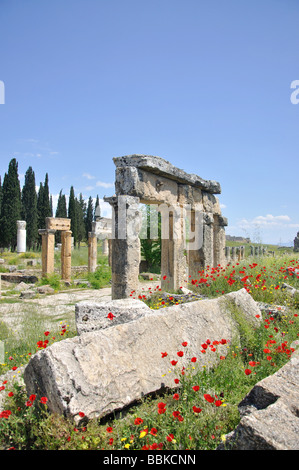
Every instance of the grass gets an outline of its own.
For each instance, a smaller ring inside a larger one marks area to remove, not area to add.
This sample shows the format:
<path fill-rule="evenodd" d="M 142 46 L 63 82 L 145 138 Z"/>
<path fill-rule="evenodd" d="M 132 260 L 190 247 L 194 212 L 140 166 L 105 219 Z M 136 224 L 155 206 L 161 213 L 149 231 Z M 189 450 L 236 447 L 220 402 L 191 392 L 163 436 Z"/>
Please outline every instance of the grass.
<path fill-rule="evenodd" d="M 215 365 L 201 367 L 199 358 L 192 358 L 189 353 L 189 346 L 182 341 L 178 346 L 178 352 L 182 351 L 184 357 L 178 356 L 176 365 L 169 367 L 169 356 L 161 357 L 165 364 L 165 374 L 172 374 L 174 387 L 144 398 L 123 413 L 100 420 L 92 420 L 77 428 L 72 422 L 61 416 L 47 413 L 47 403 L 39 403 L 32 397 L 29 401 L 22 387 L 15 383 L 10 389 L 5 388 L 0 393 L 5 394 L 5 410 L 12 413 L 0 418 L 0 448 L 65 450 L 72 449 L 84 449 L 175 450 L 180 449 L 213 450 L 239 422 L 238 404 L 257 382 L 274 373 L 288 361 L 293 351 L 290 346 L 299 336 L 299 307 L 297 295 L 291 296 L 281 286 L 285 282 L 299 289 L 299 280 L 294 270 L 299 267 L 298 260 L 291 255 L 271 258 L 250 259 L 198 273 L 198 279 L 189 279 L 191 288 L 210 298 L 244 288 L 259 302 L 278 306 L 275 314 L 264 312 L 260 327 L 254 328 L 247 323 L 239 310 L 230 305 L 232 316 L 238 325 L 240 339 L 232 338 L 231 342 L 224 341 L 220 355 L 218 338 L 207 338 L 200 353 L 211 359 L 210 364 L 214 364 L 213 357 L 218 357 Z M 0 336 L 11 337 L 12 348 L 8 354 L 14 359 L 7 359 L 3 372 L 23 363 L 38 349 L 50 346 L 53 342 L 76 334 L 61 327 L 66 325 L 60 323 L 56 332 L 45 332 L 35 316 L 29 316 L 23 326 L 23 344 L 18 351 L 15 338 L 5 325 L 0 323 Z M 158 286 L 140 297 L 154 309 L 173 304 L 171 299 L 163 300 Z M 188 361 L 184 370 L 182 366 L 183 358 Z M 95 272 L 94 280 L 99 281 Z"/>

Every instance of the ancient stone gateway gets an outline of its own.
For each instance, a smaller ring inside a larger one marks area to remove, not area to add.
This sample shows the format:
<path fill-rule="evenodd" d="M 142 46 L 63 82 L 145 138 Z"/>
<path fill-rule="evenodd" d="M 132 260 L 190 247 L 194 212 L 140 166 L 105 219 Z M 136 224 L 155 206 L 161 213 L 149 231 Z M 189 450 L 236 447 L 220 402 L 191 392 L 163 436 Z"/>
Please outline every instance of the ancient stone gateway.
<path fill-rule="evenodd" d="M 72 232 L 70 229 L 71 223 L 71 219 L 65 218 L 58 218 L 48 217 L 46 220 L 46 229 L 41 229 L 38 231 L 42 238 L 42 276 L 46 276 L 49 274 L 54 273 L 54 258 L 55 236 L 55 231 L 57 230 L 61 231 L 61 279 L 70 281 L 71 277 L 71 256 L 72 236 Z"/>
<path fill-rule="evenodd" d="M 115 184 L 116 195 L 103 199 L 112 205 L 112 237 L 111 241 L 112 299 L 128 298 L 138 285 L 138 281 L 140 258 L 140 240 L 141 218 L 140 203 L 147 204 L 155 204 L 161 215 L 162 234 L 161 277 L 162 288 L 176 290 L 181 286 L 188 275 L 193 278 L 198 279 L 198 272 L 208 266 L 212 267 L 225 262 L 225 227 L 228 220 L 222 216 L 218 199 L 215 195 L 221 193 L 220 183 L 213 181 L 207 181 L 194 174 L 188 174 L 160 157 L 141 155 L 132 155 L 112 159 L 116 165 Z"/>

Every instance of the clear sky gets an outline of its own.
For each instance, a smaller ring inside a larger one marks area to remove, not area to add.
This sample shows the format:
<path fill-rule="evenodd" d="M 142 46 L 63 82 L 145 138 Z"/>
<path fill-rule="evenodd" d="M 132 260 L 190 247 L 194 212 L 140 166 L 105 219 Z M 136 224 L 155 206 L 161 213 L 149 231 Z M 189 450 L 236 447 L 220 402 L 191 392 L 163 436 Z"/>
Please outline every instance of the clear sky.
<path fill-rule="evenodd" d="M 187 172 L 220 182 L 222 191 L 219 197 L 223 214 L 228 220 L 227 234 L 250 236 L 252 240 L 267 243 L 292 242 L 299 228 L 299 204 L 298 191 L 299 169 L 299 103 L 291 102 L 291 83 L 299 78 L 299 0 L 7 0 L 0 0 L 0 84 L 6 100 L 0 106 L 0 174 L 3 178 L 12 157 L 18 160 L 21 186 L 28 166 L 33 166 L 38 186 L 48 171 L 50 190 L 55 201 L 60 190 L 68 195 L 70 186 L 74 186 L 76 194 L 102 198 L 113 194 L 115 167 L 111 158 L 135 153 L 160 156 Z M 101 215 L 110 215 L 103 203 Z"/>

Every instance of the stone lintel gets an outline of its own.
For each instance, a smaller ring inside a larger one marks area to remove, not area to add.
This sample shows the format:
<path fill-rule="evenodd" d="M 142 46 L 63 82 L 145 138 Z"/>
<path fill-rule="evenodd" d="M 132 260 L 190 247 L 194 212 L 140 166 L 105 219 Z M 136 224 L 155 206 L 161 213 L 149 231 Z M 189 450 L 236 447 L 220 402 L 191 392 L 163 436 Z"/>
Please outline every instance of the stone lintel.
<path fill-rule="evenodd" d="M 46 228 L 49 229 L 55 230 L 66 231 L 70 230 L 71 226 L 71 219 L 65 218 L 59 218 L 51 217 L 47 217 L 46 220 Z"/>
<path fill-rule="evenodd" d="M 125 167 L 132 166 L 149 172 L 154 174 L 164 176 L 177 182 L 190 185 L 204 190 L 207 192 L 220 195 L 221 191 L 220 183 L 212 180 L 205 180 L 194 174 L 188 174 L 183 170 L 176 167 L 169 162 L 161 158 L 161 157 L 145 155 L 138 155 L 137 154 L 113 158 L 116 167 Z"/>

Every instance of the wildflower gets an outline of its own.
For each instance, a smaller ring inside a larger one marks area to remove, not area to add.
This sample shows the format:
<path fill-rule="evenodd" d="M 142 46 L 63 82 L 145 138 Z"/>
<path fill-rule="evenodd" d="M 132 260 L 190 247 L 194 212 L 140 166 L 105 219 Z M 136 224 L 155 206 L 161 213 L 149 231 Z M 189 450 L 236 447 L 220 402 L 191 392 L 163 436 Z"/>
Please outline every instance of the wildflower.
<path fill-rule="evenodd" d="M 142 419 L 138 417 L 138 418 L 135 419 L 134 424 L 137 425 L 142 424 L 143 423 L 143 419 Z"/>
<path fill-rule="evenodd" d="M 201 388 L 197 385 L 192 387 L 194 391 L 197 391 Z"/>
<path fill-rule="evenodd" d="M 220 400 L 216 400 L 215 402 L 215 406 L 218 407 L 222 405 L 222 401 Z"/>
<path fill-rule="evenodd" d="M 204 394 L 204 396 L 205 400 L 209 402 L 209 403 L 213 403 L 214 402 L 214 398 L 210 395 L 208 394 Z"/>
<path fill-rule="evenodd" d="M 177 355 L 180 357 L 182 357 L 184 355 L 183 351 L 179 351 L 178 353 L 177 351 Z"/>
<path fill-rule="evenodd" d="M 187 342 L 183 342 L 182 345 L 184 347 L 185 347 L 189 344 Z"/>
<path fill-rule="evenodd" d="M 172 359 L 171 363 L 174 367 L 177 363 L 177 361 L 173 360 Z"/>
<path fill-rule="evenodd" d="M 46 404 L 48 400 L 46 397 L 41 397 L 40 402 L 44 404 Z"/>
<path fill-rule="evenodd" d="M 178 400 L 179 400 L 179 394 L 175 393 L 173 396 L 173 399 Z"/>
<path fill-rule="evenodd" d="M 166 357 L 167 356 L 167 352 L 161 352 L 162 358 Z"/>
<path fill-rule="evenodd" d="M 13 397 L 14 396 L 13 392 L 9 392 L 8 395 L 9 397 Z"/>
<path fill-rule="evenodd" d="M 79 417 L 81 417 L 81 418 L 85 416 L 85 413 L 83 412 L 79 412 Z"/>
<path fill-rule="evenodd" d="M 192 408 L 195 413 L 199 413 L 203 410 L 201 408 L 194 406 L 192 407 L 194 408 Z"/>
<path fill-rule="evenodd" d="M 246 375 L 249 375 L 253 372 L 249 369 L 245 369 L 245 371 L 244 371 Z"/>
<path fill-rule="evenodd" d="M 113 315 L 110 311 L 107 316 L 108 319 L 113 320 L 113 318 L 116 316 L 114 315 Z"/>
<path fill-rule="evenodd" d="M 33 395 L 30 395 L 29 399 L 32 403 L 36 398 L 36 395 L 35 394 L 31 394 Z"/>
<path fill-rule="evenodd" d="M 113 430 L 113 428 L 109 426 L 109 427 L 106 428 L 106 432 L 111 433 Z"/>
<path fill-rule="evenodd" d="M 174 435 L 173 434 L 169 434 L 166 438 L 168 442 L 172 442 L 174 438 Z"/>
<path fill-rule="evenodd" d="M 150 434 L 153 434 L 151 435 L 156 436 L 158 431 L 157 430 L 156 428 L 152 428 L 150 432 Z"/>
<path fill-rule="evenodd" d="M 195 363 L 197 360 L 197 358 L 196 357 L 192 357 L 191 360 L 191 362 Z"/>

